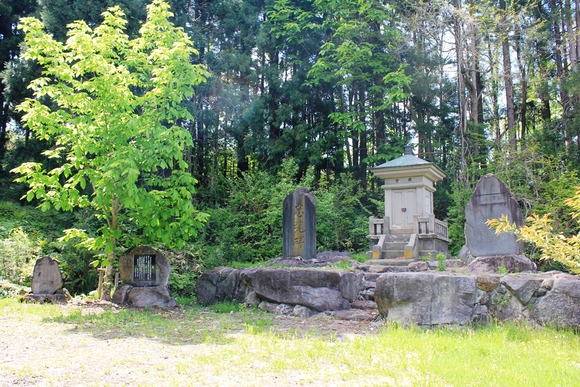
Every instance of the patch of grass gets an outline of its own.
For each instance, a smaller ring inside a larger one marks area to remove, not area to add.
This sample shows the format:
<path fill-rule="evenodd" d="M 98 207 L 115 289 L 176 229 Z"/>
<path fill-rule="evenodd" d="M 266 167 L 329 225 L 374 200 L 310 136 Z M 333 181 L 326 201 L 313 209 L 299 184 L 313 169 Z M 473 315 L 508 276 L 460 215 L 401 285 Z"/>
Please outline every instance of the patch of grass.
<path fill-rule="evenodd" d="M 222 302 L 210 305 L 207 307 L 212 311 L 218 313 L 228 313 L 239 312 L 246 309 L 246 307 L 244 304 L 225 301 L 226 302 Z"/>
<path fill-rule="evenodd" d="M 353 268 L 352 263 L 350 259 L 344 259 L 346 260 L 339 261 L 331 265 L 337 269 L 342 270 L 350 270 Z"/>
<path fill-rule="evenodd" d="M 375 333 L 361 334 L 360 330 L 344 334 L 329 331 L 308 333 L 309 326 L 320 320 L 305 320 L 291 330 L 285 330 L 277 324 L 275 316 L 249 308 L 234 309 L 231 305 L 217 307 L 218 311 L 197 306 L 167 309 L 122 309 L 110 308 L 96 313 L 89 307 L 61 307 L 57 305 L 38 305 L 20 304 L 12 300 L 0 300 L 0 318 L 37 319 L 41 330 L 43 322 L 70 324 L 70 335 L 78 331 L 109 340 L 111 344 L 120 343 L 118 348 L 124 348 L 123 338 L 149 338 L 161 342 L 169 359 L 163 365 L 174 371 L 175 383 L 202 384 L 216 383 L 231 384 L 238 380 L 244 385 L 266 385 L 275 377 L 279 385 L 333 385 L 392 386 L 571 386 L 580 384 L 580 337 L 571 330 L 559 330 L 548 327 L 538 328 L 527 325 L 491 323 L 487 326 L 427 329 L 390 324 L 375 328 Z M 156 372 L 167 374 L 167 370 L 149 368 L 144 384 L 156 377 Z M 146 346 L 152 341 L 140 341 Z M 67 359 L 74 363 L 81 360 Z"/>
<path fill-rule="evenodd" d="M 367 253 L 354 253 L 356 254 L 352 254 L 351 259 L 352 259 L 360 263 L 363 263 L 368 261 L 369 259 L 369 255 L 368 257 Z"/>

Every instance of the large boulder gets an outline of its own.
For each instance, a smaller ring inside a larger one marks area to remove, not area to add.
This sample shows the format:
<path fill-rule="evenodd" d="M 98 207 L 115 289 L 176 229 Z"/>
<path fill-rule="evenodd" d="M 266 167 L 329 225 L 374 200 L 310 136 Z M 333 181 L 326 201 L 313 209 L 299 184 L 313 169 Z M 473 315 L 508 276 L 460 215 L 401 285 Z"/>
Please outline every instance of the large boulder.
<path fill-rule="evenodd" d="M 557 279 L 550 282 L 545 295 L 537 300 L 531 309 L 531 318 L 535 321 L 542 324 L 551 324 L 563 327 L 580 327 L 580 280 Z M 542 284 L 543 288 L 547 285 Z"/>
<path fill-rule="evenodd" d="M 137 287 L 130 285 L 124 285 L 118 289 L 113 296 L 113 301 L 119 304 L 126 304 L 137 307 L 171 307 L 176 306 L 176 301 L 171 295 L 169 289 L 165 286 Z"/>
<path fill-rule="evenodd" d="M 272 268 L 256 268 L 240 270 L 225 268 L 218 268 L 202 274 L 196 283 L 196 295 L 199 302 L 203 304 L 209 304 L 222 301 L 228 301 L 243 302 L 255 304 L 265 301 L 272 303 L 292 305 L 301 305 L 315 311 L 327 311 L 340 310 L 349 308 L 349 303 L 356 301 L 363 286 L 363 276 L 352 272 L 344 272 L 304 269 Z"/>
<path fill-rule="evenodd" d="M 340 273 L 332 271 L 280 269 L 259 268 L 243 271 L 242 275 L 249 279 L 258 298 L 272 302 L 294 305 L 302 305 L 314 310 L 321 311 L 337 310 L 348 308 L 348 299 L 343 296 L 340 290 L 341 278 Z M 346 291 L 350 294 L 351 290 Z"/>
<path fill-rule="evenodd" d="M 479 257 L 472 261 L 467 267 L 467 273 L 499 273 L 502 267 L 506 273 L 536 272 L 537 268 L 536 264 L 528 258 L 522 255 L 505 255 L 501 256 L 495 256 Z"/>
<path fill-rule="evenodd" d="M 460 275 L 444 275 L 424 272 L 414 273 L 385 273 L 376 281 L 375 298 L 380 314 L 388 320 L 400 322 L 407 324 L 431 325 L 440 324 L 465 324 L 472 321 L 477 294 L 477 282 L 475 277 Z"/>

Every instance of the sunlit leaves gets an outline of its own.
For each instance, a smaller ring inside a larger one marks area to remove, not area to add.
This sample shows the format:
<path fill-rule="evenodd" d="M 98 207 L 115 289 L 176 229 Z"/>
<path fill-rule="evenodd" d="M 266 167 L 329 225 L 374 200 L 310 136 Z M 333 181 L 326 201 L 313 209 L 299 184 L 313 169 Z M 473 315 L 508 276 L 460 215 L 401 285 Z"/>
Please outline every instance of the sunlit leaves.
<path fill-rule="evenodd" d="M 29 184 L 28 200 L 39 199 L 44 210 L 53 207 L 64 210 L 87 206 L 94 207 L 103 226 L 97 238 L 83 237 L 80 231 L 68 232 L 67 237 L 80 238 L 84 247 L 113 251 L 118 240 L 124 240 L 134 244 L 160 242 L 170 246 L 180 246 L 197 232 L 204 218 L 190 202 L 197 182 L 187 171 L 188 166 L 183 157 L 184 150 L 193 143 L 188 131 L 176 124 L 182 120 L 191 120 L 192 116 L 182 102 L 193 96 L 193 87 L 204 81 L 208 73 L 203 65 L 193 65 L 190 60 L 196 53 L 192 43 L 182 29 L 174 26 L 169 20 L 172 15 L 167 4 L 156 0 L 148 8 L 148 18 L 141 28 L 141 35 L 131 40 L 125 30 L 127 22 L 121 8 L 113 7 L 103 14 L 104 22 L 93 29 L 83 21 L 71 22 L 65 45 L 56 41 L 43 30 L 42 23 L 33 18 L 23 19 L 23 29 L 26 33 L 24 58 L 37 61 L 44 67 L 43 76 L 31 83 L 35 98 L 25 101 L 19 108 L 24 114 L 23 123 L 40 138 L 53 140 L 56 146 L 46 152 L 46 156 L 58 159 L 59 167 L 44 171 L 40 164 L 27 163 L 13 170 L 23 176 L 17 180 Z M 122 231 L 129 228 L 139 230 L 138 234 L 125 239 Z"/>
<path fill-rule="evenodd" d="M 500 233 L 507 232 L 515 234 L 519 240 L 533 244 L 541 250 L 541 259 L 546 260 L 551 260 L 562 264 L 569 268 L 572 273 L 580 274 L 580 234 L 574 235 L 568 237 L 558 233 L 554 232 L 550 214 L 539 215 L 534 213 L 526 219 L 528 224 L 523 227 L 519 228 L 514 224 L 510 223 L 506 215 L 498 219 L 492 219 L 487 221 L 488 226 L 496 229 L 496 233 Z M 566 202 L 574 209 L 570 215 L 576 220 L 580 215 L 580 186 L 575 195 Z"/>

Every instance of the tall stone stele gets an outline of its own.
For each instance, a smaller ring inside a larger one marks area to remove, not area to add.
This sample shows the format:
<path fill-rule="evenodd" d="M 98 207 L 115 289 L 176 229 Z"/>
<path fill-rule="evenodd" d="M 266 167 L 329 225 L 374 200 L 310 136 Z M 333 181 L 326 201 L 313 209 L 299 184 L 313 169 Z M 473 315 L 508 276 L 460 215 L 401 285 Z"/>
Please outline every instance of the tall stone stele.
<path fill-rule="evenodd" d="M 501 267 L 508 272 L 535 272 L 537 268 L 534 262 L 523 255 L 525 247 L 524 243 L 518 240 L 514 234 L 508 233 L 498 234 L 486 224 L 487 220 L 507 216 L 509 222 L 521 227 L 525 222 L 518 204 L 505 183 L 492 174 L 488 174 L 479 181 L 465 209 L 465 234 L 466 244 L 459 253 L 459 258 L 470 263 L 466 271 L 471 273 L 500 272 Z"/>
<path fill-rule="evenodd" d="M 488 174 L 479 181 L 465 209 L 465 231 L 466 245 L 471 255 L 475 257 L 514 255 L 522 254 L 524 250 L 524 243 L 518 240 L 514 234 L 508 233 L 496 234 L 495 229 L 491 229 L 485 222 L 490 219 L 499 218 L 503 215 L 507 216 L 510 222 L 522 227 L 525 222 L 518 204 L 505 183 L 492 174 Z"/>
<path fill-rule="evenodd" d="M 305 259 L 312 259 L 316 257 L 316 200 L 313 194 L 305 188 L 299 188 L 287 196 L 283 203 L 283 257 L 295 257 L 299 256 Z"/>

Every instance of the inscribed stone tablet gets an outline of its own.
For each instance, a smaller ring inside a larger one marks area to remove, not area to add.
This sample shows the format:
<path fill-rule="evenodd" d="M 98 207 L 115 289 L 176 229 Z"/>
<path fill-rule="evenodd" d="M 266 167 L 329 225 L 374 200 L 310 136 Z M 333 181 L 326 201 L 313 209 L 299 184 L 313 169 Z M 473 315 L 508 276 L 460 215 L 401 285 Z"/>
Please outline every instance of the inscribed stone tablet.
<path fill-rule="evenodd" d="M 169 280 L 170 266 L 168 261 L 162 253 L 152 248 L 145 246 L 138 246 L 128 251 L 120 258 L 119 265 L 120 276 L 123 283 L 135 286 L 166 286 Z"/>
<path fill-rule="evenodd" d="M 316 258 L 316 198 L 305 188 L 299 188 L 286 197 L 283 204 L 283 256 L 286 257 L 300 256 L 305 259 Z"/>
<path fill-rule="evenodd" d="M 33 294 L 41 294 L 52 295 L 63 286 L 61 273 L 57 261 L 47 256 L 45 256 L 37 260 L 34 267 L 32 280 L 31 283 L 31 287 Z"/>
<path fill-rule="evenodd" d="M 465 210 L 466 223 L 465 230 L 466 244 L 472 255 L 476 257 L 511 255 L 523 254 L 524 249 L 524 242 L 518 242 L 514 234 L 506 233 L 497 235 L 494 229 L 490 229 L 486 222 L 490 219 L 499 218 L 506 214 L 511 224 L 515 223 L 519 226 L 524 225 L 524 219 L 518 204 L 505 183 L 492 174 L 488 174 L 479 181 Z"/>

